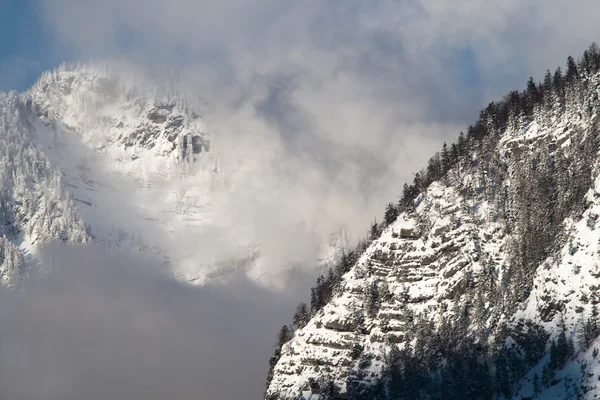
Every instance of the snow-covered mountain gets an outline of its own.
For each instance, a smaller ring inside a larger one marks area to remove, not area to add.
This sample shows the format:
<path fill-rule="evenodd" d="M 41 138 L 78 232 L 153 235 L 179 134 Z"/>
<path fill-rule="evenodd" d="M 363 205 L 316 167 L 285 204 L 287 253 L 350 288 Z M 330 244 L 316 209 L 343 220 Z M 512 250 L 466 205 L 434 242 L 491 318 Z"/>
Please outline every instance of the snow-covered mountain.
<path fill-rule="evenodd" d="M 216 149 L 202 114 L 208 103 L 200 97 L 181 93 L 181 82 L 156 82 L 135 66 L 107 63 L 94 65 L 64 66 L 42 75 L 36 84 L 25 93 L 0 93 L 0 153 L 3 161 L 1 202 L 3 221 L 0 233 L 4 263 L 1 269 L 6 282 L 15 281 L 38 263 L 36 255 L 40 245 L 55 239 L 80 243 L 93 242 L 112 248 L 139 250 L 158 256 L 182 280 L 199 283 L 241 269 L 259 281 L 266 271 L 261 267 L 268 255 L 250 227 L 235 223 L 233 194 L 236 182 L 244 179 L 243 173 L 233 168 L 223 172 L 221 158 L 227 148 Z M 345 236 L 332 232 L 332 239 L 323 241 L 321 255 L 332 260 L 348 240 Z M 293 270 L 282 264 L 281 274 L 292 274 Z"/>
<path fill-rule="evenodd" d="M 388 206 L 385 223 L 373 226 L 371 237 L 326 277 L 320 278 L 311 293 L 311 306 L 300 305 L 291 326 L 282 327 L 268 380 L 266 399 L 427 399 L 542 398 L 546 399 L 597 398 L 600 394 L 600 346 L 597 309 L 600 269 L 600 165 L 598 156 L 600 104 L 600 53 L 592 45 L 577 66 L 570 57 L 566 74 L 548 72 L 542 85 L 530 80 L 526 92 L 510 92 L 503 100 L 484 109 L 478 122 L 452 146 L 445 146 L 405 190 L 401 203 Z"/>
<path fill-rule="evenodd" d="M 189 280 L 202 279 L 203 268 L 195 262 L 190 240 L 194 232 L 212 219 L 216 214 L 211 203 L 212 189 L 219 174 L 218 158 L 210 151 L 209 140 L 196 103 L 193 111 L 185 101 L 141 76 L 134 69 L 116 72 L 111 65 L 99 66 L 62 67 L 46 74 L 24 95 L 34 143 L 63 174 L 69 191 L 77 202 L 79 212 L 90 228 L 90 234 L 98 241 L 110 247 L 131 247 L 150 250 L 164 257 L 166 263 L 176 268 L 178 274 Z"/>

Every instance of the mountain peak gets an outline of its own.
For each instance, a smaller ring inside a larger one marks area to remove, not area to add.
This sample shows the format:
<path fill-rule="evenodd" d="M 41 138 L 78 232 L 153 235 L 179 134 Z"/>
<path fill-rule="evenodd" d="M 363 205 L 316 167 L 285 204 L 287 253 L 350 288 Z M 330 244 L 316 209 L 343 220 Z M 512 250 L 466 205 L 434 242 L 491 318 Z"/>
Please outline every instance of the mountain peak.
<path fill-rule="evenodd" d="M 165 157 L 175 160 L 191 160 L 194 156 L 209 149 L 209 144 L 199 110 L 191 110 L 187 100 L 177 96 L 148 79 L 132 66 L 111 64 L 62 66 L 53 71 L 43 74 L 39 80 L 27 93 L 34 105 L 37 116 L 47 123 L 58 121 L 79 134 L 85 143 L 97 150 L 114 153 L 114 157 L 121 162 L 128 160 L 135 161 L 145 155 Z"/>

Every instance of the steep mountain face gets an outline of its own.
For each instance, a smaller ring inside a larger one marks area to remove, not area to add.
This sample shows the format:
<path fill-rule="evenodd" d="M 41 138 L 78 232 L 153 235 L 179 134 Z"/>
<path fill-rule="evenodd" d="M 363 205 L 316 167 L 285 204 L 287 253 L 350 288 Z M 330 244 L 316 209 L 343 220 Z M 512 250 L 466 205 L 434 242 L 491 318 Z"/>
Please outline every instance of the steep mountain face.
<path fill-rule="evenodd" d="M 267 385 L 266 399 L 373 399 L 560 398 L 596 398 L 600 392 L 600 373 L 597 308 L 600 273 L 598 258 L 600 254 L 600 166 L 598 162 L 598 120 L 600 109 L 600 56 L 593 45 L 577 67 L 570 57 L 566 76 L 548 73 L 543 85 L 529 84 L 525 92 L 512 92 L 502 101 L 483 109 L 480 120 L 458 142 L 431 159 L 427 169 L 417 174 L 413 185 L 405 188 L 404 196 L 389 223 L 374 227 L 374 233 L 349 268 L 339 268 L 314 287 L 307 322 L 297 316 L 303 313 L 300 306 L 292 329 L 283 328 Z"/>
<path fill-rule="evenodd" d="M 83 143 L 97 151 L 110 154 L 118 163 L 118 167 L 128 172 L 137 170 L 142 158 L 162 157 L 171 161 L 193 161 L 209 150 L 209 144 L 205 126 L 198 112 L 200 100 L 192 105 L 176 93 L 161 88 L 137 74 L 133 67 L 128 71 L 114 72 L 115 66 L 102 66 L 62 67 L 54 71 L 43 74 L 27 94 L 37 117 L 47 126 L 58 123 L 80 136 Z M 148 163 L 149 172 L 157 172 L 165 166 L 162 162 Z"/>
<path fill-rule="evenodd" d="M 97 241 L 109 247 L 132 248 L 151 252 L 163 258 L 166 265 L 172 267 L 177 275 L 189 281 L 204 280 L 211 271 L 210 261 L 193 253 L 197 246 L 191 243 L 218 214 L 213 204 L 213 190 L 220 179 L 218 157 L 211 151 L 204 123 L 199 114 L 200 102 L 190 103 L 174 92 L 167 91 L 138 74 L 135 69 L 115 71 L 115 65 L 62 67 L 43 76 L 21 99 L 25 105 L 33 142 L 62 173 L 82 218 L 89 227 L 90 235 Z"/>
<path fill-rule="evenodd" d="M 59 240 L 83 243 L 92 239 L 106 246 L 138 249 L 156 254 L 182 278 L 191 281 L 204 279 L 216 267 L 204 265 L 193 251 L 190 237 L 215 216 L 214 207 L 210 206 L 212 192 L 219 174 L 218 157 L 211 152 L 203 121 L 196 110 L 200 109 L 199 102 L 193 103 L 150 82 L 133 69 L 121 69 L 107 64 L 102 66 L 63 67 L 44 74 L 27 93 L 0 94 L 2 105 L 0 116 L 3 120 L 0 151 L 3 155 L 2 185 L 3 235 L 9 248 L 2 253 L 25 254 L 19 267 L 4 267 L 5 271 L 17 269 L 19 273 L 4 272 L 6 276 L 21 275 L 34 264 L 39 245 L 52 240 Z"/>

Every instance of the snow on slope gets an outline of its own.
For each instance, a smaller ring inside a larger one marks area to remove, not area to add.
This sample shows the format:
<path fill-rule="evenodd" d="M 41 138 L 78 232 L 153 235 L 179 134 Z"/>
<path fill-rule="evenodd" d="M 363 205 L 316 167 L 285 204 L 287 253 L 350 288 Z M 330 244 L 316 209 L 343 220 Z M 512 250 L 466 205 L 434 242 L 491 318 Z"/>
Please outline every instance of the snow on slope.
<path fill-rule="evenodd" d="M 331 375 L 343 390 L 348 376 L 356 364 L 352 357 L 352 350 L 357 343 L 363 347 L 363 353 L 372 355 L 371 365 L 363 371 L 367 380 L 378 377 L 383 365 L 383 356 L 391 343 L 402 343 L 410 330 L 410 315 L 435 318 L 442 313 L 452 313 L 455 294 L 463 288 L 467 274 L 479 274 L 483 268 L 479 261 L 483 256 L 501 265 L 505 258 L 501 251 L 505 236 L 502 225 L 494 223 L 479 225 L 478 220 L 486 220 L 485 205 L 473 216 L 467 211 L 469 207 L 455 189 L 435 182 L 419 200 L 415 215 L 402 215 L 366 250 L 352 270 L 344 276 L 339 295 L 313 318 L 305 328 L 296 333 L 295 338 L 284 346 L 283 355 L 275 369 L 275 375 L 267 393 L 277 393 L 283 398 L 293 398 L 308 380 L 324 370 Z M 383 282 L 396 300 L 382 305 L 376 316 L 371 317 L 364 313 L 364 289 Z M 418 239 L 399 236 L 403 229 L 420 234 Z M 362 319 L 365 329 L 364 334 L 357 322 Z"/>
<path fill-rule="evenodd" d="M 97 240 L 109 246 L 147 249 L 164 257 L 165 262 L 176 268 L 176 273 L 188 280 L 204 279 L 209 271 L 200 263 L 214 261 L 209 257 L 202 257 L 194 253 L 194 243 L 190 243 L 216 215 L 211 197 L 219 172 L 218 158 L 209 151 L 209 144 L 204 124 L 199 115 L 172 94 L 162 93 L 158 87 L 140 77 L 115 74 L 110 66 L 96 67 L 63 68 L 43 75 L 38 82 L 26 95 L 32 108 L 30 119 L 35 130 L 34 138 L 51 160 L 65 175 L 70 191 L 77 201 L 84 220 L 90 225 L 92 234 Z"/>
<path fill-rule="evenodd" d="M 491 276 L 497 285 L 505 280 L 508 270 L 510 249 L 522 238 L 507 229 L 507 220 L 515 215 L 503 215 L 499 206 L 487 196 L 485 180 L 488 172 L 462 166 L 455 167 L 441 180 L 433 183 L 415 201 L 415 211 L 401 214 L 368 248 L 349 272 L 345 274 L 332 300 L 284 345 L 267 390 L 268 399 L 310 398 L 310 380 L 332 379 L 345 392 L 349 375 L 372 384 L 380 378 L 385 359 L 394 343 L 401 347 L 415 344 L 415 326 L 423 321 L 432 321 L 438 328 L 443 320 L 457 320 L 460 311 L 472 305 L 486 311 L 484 322 L 472 322 L 467 331 L 480 339 L 483 332 L 491 332 L 490 340 L 499 334 L 501 326 L 516 326 L 531 321 L 541 325 L 555 340 L 563 322 L 568 339 L 573 341 L 577 355 L 556 373 L 550 387 L 542 388 L 537 398 L 596 398 L 600 395 L 600 362 L 597 356 L 600 345 L 598 340 L 584 352 L 578 345 L 578 333 L 591 310 L 591 302 L 600 286 L 600 227 L 598 223 L 600 212 L 600 164 L 592 166 L 593 183 L 585 196 L 585 209 L 557 223 L 565 239 L 558 255 L 545 259 L 536 270 L 530 295 L 508 315 L 485 288 Z M 523 173 L 523 165 L 513 161 L 525 155 L 548 151 L 553 155 L 557 148 L 573 160 L 580 158 L 580 149 L 572 144 L 579 139 L 597 135 L 596 123 L 599 111 L 600 80 L 597 74 L 587 82 L 589 89 L 581 91 L 576 100 L 568 102 L 561 113 L 537 112 L 532 121 L 523 123 L 518 117 L 488 154 L 474 154 L 470 166 L 476 166 L 491 154 L 508 167 L 508 174 L 501 186 L 507 193 L 509 210 L 518 175 Z M 515 387 L 514 398 L 533 396 L 533 374 L 541 376 L 543 368 L 551 358 L 547 355 Z M 380 308 L 369 314 L 368 293 L 375 285 L 382 298 Z M 475 192 L 474 196 L 464 197 L 467 192 Z M 530 191 L 531 186 L 515 190 Z"/>
<path fill-rule="evenodd" d="M 89 235 L 61 173 L 32 141 L 31 134 L 31 127 L 27 118 L 27 110 L 16 93 L 0 93 L 0 259 L 2 280 L 9 284 L 15 284 L 35 262 L 37 245 L 52 240 L 61 240 L 76 243 L 86 243 L 89 239 Z"/>

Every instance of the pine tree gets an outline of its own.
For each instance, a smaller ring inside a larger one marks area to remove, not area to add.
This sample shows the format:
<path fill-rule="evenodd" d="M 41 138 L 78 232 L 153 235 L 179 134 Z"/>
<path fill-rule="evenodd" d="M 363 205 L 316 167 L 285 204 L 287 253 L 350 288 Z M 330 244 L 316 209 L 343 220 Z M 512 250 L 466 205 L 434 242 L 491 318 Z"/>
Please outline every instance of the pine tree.
<path fill-rule="evenodd" d="M 532 76 L 530 77 L 527 83 L 526 96 L 526 107 L 525 114 L 530 115 L 533 113 L 535 105 L 538 103 L 539 99 L 538 97 L 539 95 L 538 89 Z"/>
<path fill-rule="evenodd" d="M 340 279 L 345 273 L 349 272 L 351 268 L 355 261 L 354 259 L 355 253 L 354 251 L 349 251 L 343 250 L 339 261 L 336 266 L 336 271 L 337 275 Z"/>
<path fill-rule="evenodd" d="M 562 71 L 560 67 L 558 67 L 555 71 L 553 78 L 552 85 L 553 89 L 557 95 L 561 96 L 563 91 L 563 76 Z"/>
<path fill-rule="evenodd" d="M 589 347 L 598 336 L 599 332 L 598 324 L 597 319 L 597 311 L 596 304 L 592 302 L 591 310 L 589 315 L 586 320 L 581 319 L 579 326 L 578 335 L 578 339 L 580 347 L 585 350 Z"/>
<path fill-rule="evenodd" d="M 554 377 L 554 369 L 549 364 L 545 364 L 542 370 L 542 376 L 541 381 L 543 386 L 547 388 L 548 387 L 549 387 Z"/>
<path fill-rule="evenodd" d="M 23 255 L 17 246 L 12 243 L 4 234 L 0 239 L 0 269 L 11 285 L 17 285 L 21 282 L 23 270 L 22 270 L 24 263 Z"/>
<path fill-rule="evenodd" d="M 278 335 L 278 339 L 277 344 L 279 348 L 284 347 L 282 346 L 290 340 L 291 340 L 293 335 L 292 332 L 287 325 L 283 325 L 280 329 L 280 331 Z"/>
<path fill-rule="evenodd" d="M 376 315 L 379 310 L 380 304 L 380 298 L 378 284 L 375 280 L 371 284 L 367 284 L 364 290 L 365 298 L 365 306 L 367 314 L 372 317 Z"/>
<path fill-rule="evenodd" d="M 553 340 L 550 352 L 551 358 L 550 362 L 551 368 L 556 369 L 561 369 L 570 355 L 571 355 L 572 351 L 566 337 L 566 330 L 564 324 L 564 320 L 561 314 L 561 319 L 559 327 L 560 331 L 555 343 Z"/>
<path fill-rule="evenodd" d="M 340 389 L 333 380 L 329 380 L 320 386 L 320 390 L 319 399 L 326 400 L 343 400 L 340 393 Z"/>
<path fill-rule="evenodd" d="M 320 275 L 317 279 L 315 287 L 311 288 L 311 293 L 310 306 L 311 312 L 313 315 L 323 307 L 323 302 L 321 290 L 321 283 L 324 278 Z"/>
<path fill-rule="evenodd" d="M 393 203 L 389 203 L 386 208 L 384 218 L 385 224 L 389 226 L 390 225 L 396 220 L 399 214 L 399 212 L 397 208 Z"/>
<path fill-rule="evenodd" d="M 589 59 L 590 59 L 589 64 L 590 72 L 593 73 L 597 73 L 600 68 L 600 50 L 595 42 L 592 42 L 589 47 L 588 49 Z"/>
<path fill-rule="evenodd" d="M 579 76 L 577 66 L 572 56 L 567 57 L 567 67 L 566 78 L 567 82 L 572 83 Z"/>
<path fill-rule="evenodd" d="M 440 159 L 441 165 L 442 174 L 446 174 L 446 173 L 450 168 L 451 166 L 450 153 L 447 145 L 444 141 L 440 155 Z"/>
<path fill-rule="evenodd" d="M 298 306 L 294 315 L 293 322 L 297 329 L 301 329 L 305 326 L 306 326 L 310 319 L 310 315 L 308 311 L 308 308 L 306 303 L 300 303 Z"/>
<path fill-rule="evenodd" d="M 432 182 L 437 180 L 441 178 L 441 173 L 442 169 L 441 166 L 441 162 L 439 153 L 436 153 L 428 162 L 425 182 L 425 186 L 428 186 Z"/>
<path fill-rule="evenodd" d="M 533 392 L 534 398 L 538 396 L 540 394 L 541 390 L 540 383 L 540 379 L 537 373 L 535 373 L 533 377 Z"/>
<path fill-rule="evenodd" d="M 550 93 L 552 89 L 552 75 L 550 71 L 551 70 L 547 70 L 545 76 L 544 75 L 543 88 L 545 93 Z"/>
<path fill-rule="evenodd" d="M 451 147 L 450 148 L 450 165 L 453 165 L 457 163 L 459 159 L 459 153 L 458 146 L 456 143 L 452 143 Z"/>
<path fill-rule="evenodd" d="M 287 325 L 283 325 L 280 329 L 277 339 L 274 352 L 269 361 L 269 371 L 267 376 L 266 385 L 268 387 L 273 377 L 274 369 L 281 356 L 281 350 L 284 344 L 288 342 L 292 337 L 292 333 Z"/>
<path fill-rule="evenodd" d="M 374 240 L 378 239 L 381 234 L 381 230 L 376 220 L 372 223 L 369 233 L 369 239 L 373 241 Z"/>
<path fill-rule="evenodd" d="M 418 172 L 414 174 L 413 185 L 417 192 L 421 192 L 425 189 L 424 184 L 424 178 L 421 173 Z"/>

